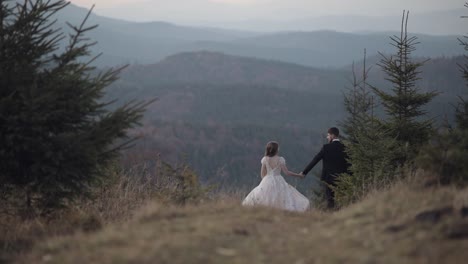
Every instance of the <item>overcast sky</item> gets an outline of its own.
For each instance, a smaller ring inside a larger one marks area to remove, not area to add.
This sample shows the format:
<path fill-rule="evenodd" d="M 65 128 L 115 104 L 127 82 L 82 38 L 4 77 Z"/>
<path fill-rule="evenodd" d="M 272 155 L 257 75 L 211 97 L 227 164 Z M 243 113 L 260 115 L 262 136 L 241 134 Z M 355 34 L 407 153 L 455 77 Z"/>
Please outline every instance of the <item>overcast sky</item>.
<path fill-rule="evenodd" d="M 74 4 L 88 8 L 95 4 L 95 12 L 100 15 L 134 21 L 163 21 L 187 25 L 207 25 L 219 27 L 260 29 L 260 24 L 277 28 L 289 28 L 286 24 L 297 21 L 289 27 L 295 28 L 301 25 L 301 20 L 331 15 L 359 15 L 379 17 L 385 16 L 400 17 L 403 9 L 410 10 L 410 14 L 417 14 L 437 11 L 463 9 L 465 0 L 70 0 Z M 426 31 L 430 31 L 435 25 L 429 25 Z M 346 29 L 346 25 L 336 26 L 340 29 Z M 354 22 L 349 20 L 343 24 L 351 24 Z M 323 20 L 312 22 L 318 24 Z M 394 23 L 396 29 L 399 23 Z M 363 27 L 353 27 L 359 30 Z M 460 17 L 452 17 L 456 20 Z"/>
<path fill-rule="evenodd" d="M 415 13 L 462 8 L 465 0 L 70 0 L 75 4 L 86 7 L 96 4 L 96 13 L 121 18 L 140 21 L 157 20 L 209 20 L 230 19 L 275 19 L 279 17 L 284 19 L 313 16 L 351 14 L 378 16 L 383 15 L 399 15 L 404 8 Z"/>

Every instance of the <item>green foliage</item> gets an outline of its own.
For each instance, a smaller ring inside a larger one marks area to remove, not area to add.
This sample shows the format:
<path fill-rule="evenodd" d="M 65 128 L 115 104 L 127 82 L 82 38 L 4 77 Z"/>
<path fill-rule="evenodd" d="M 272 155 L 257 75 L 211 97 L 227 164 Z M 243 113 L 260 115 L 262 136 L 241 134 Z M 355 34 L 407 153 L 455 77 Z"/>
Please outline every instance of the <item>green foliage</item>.
<path fill-rule="evenodd" d="M 101 102 L 104 88 L 116 80 L 120 70 L 110 70 L 96 74 L 94 67 L 89 65 L 95 58 L 88 63 L 81 62 L 90 55 L 88 50 L 93 44 L 83 35 L 97 26 L 84 27 L 87 16 L 79 27 L 69 25 L 72 29 L 67 47 L 63 50 L 58 49 L 60 42 L 65 38 L 60 29 L 54 28 L 54 22 L 50 18 L 69 4 L 64 1 L 2 1 L 0 3 L 0 158 L 0 178 L 2 199 L 11 198 L 15 194 L 14 199 L 31 214 L 33 208 L 42 209 L 43 214 L 50 209 L 61 207 L 78 197 L 89 194 L 90 187 L 94 186 L 106 177 L 106 167 L 131 140 L 116 140 L 126 138 L 126 130 L 134 126 L 142 116 L 146 103 L 132 103 L 119 107 L 112 111 L 107 110 L 108 103 Z"/>
<path fill-rule="evenodd" d="M 456 122 L 458 128 L 462 130 L 468 130 L 468 103 L 464 98 L 460 96 L 460 100 L 456 108 L 455 118 Z M 466 62 L 462 65 L 459 65 L 461 70 L 463 74 L 463 76 L 468 86 L 468 65 Z M 468 43 L 460 40 L 466 51 L 467 50 L 468 52 Z M 465 38 L 468 38 L 468 36 L 465 36 Z M 465 58 L 468 58 L 466 55 Z"/>
<path fill-rule="evenodd" d="M 346 149 L 351 165 L 349 174 L 343 174 L 338 178 L 337 185 L 332 188 L 335 193 L 335 199 L 338 206 L 342 207 L 354 202 L 365 196 L 369 191 L 382 188 L 386 186 L 394 180 L 397 174 L 397 168 L 393 162 L 397 153 L 399 153 L 398 145 L 395 139 L 389 137 L 389 133 L 382 128 L 377 122 L 370 120 L 368 122 L 369 126 L 367 131 L 360 130 L 354 134 L 356 142 L 345 141 Z"/>
<path fill-rule="evenodd" d="M 386 80 L 392 84 L 391 92 L 387 92 L 381 89 L 373 87 L 373 89 L 379 97 L 384 108 L 388 116 L 384 123 L 394 137 L 399 141 L 401 145 L 406 147 L 407 151 L 402 152 L 402 157 L 399 158 L 400 164 L 412 159 L 416 154 L 421 146 L 427 142 L 433 132 L 432 127 L 432 120 L 421 120 L 426 113 L 422 108 L 432 100 L 437 94 L 436 92 L 421 92 L 421 88 L 417 87 L 416 83 L 419 79 L 420 69 L 425 62 L 416 62 L 411 59 L 411 53 L 415 51 L 417 42 L 417 37 L 409 37 L 407 31 L 408 13 L 403 13 L 401 35 L 391 37 L 392 45 L 396 47 L 397 53 L 389 57 L 381 54 L 382 58 L 379 65 L 387 76 Z"/>
<path fill-rule="evenodd" d="M 352 86 L 344 96 L 344 104 L 349 115 L 342 124 L 348 139 L 344 142 L 346 146 L 346 151 L 348 155 L 348 160 L 351 165 L 349 174 L 342 174 L 338 179 L 336 186 L 330 186 L 334 192 L 336 202 L 339 207 L 347 205 L 356 201 L 361 198 L 371 190 L 377 188 L 381 188 L 393 180 L 395 173 L 395 166 L 393 162 L 395 158 L 398 149 L 396 140 L 390 136 L 389 132 L 381 125 L 379 120 L 374 115 L 375 106 L 372 94 L 371 94 L 367 85 L 367 81 L 369 69 L 366 68 L 366 58 L 364 54 L 364 62 L 362 78 L 358 80 L 353 66 L 353 79 Z"/>
<path fill-rule="evenodd" d="M 352 143 L 357 141 L 356 135 L 359 130 L 365 129 L 363 122 L 369 115 L 372 107 L 373 101 L 370 91 L 366 86 L 367 84 L 367 80 L 370 69 L 366 68 L 366 50 L 364 50 L 364 61 L 361 80 L 356 75 L 354 62 L 352 68 L 353 78 L 352 83 L 352 87 L 348 89 L 347 93 L 344 94 L 344 104 L 346 111 L 349 114 L 341 124 L 343 128 L 343 132 L 347 135 L 348 141 L 349 139 Z"/>
<path fill-rule="evenodd" d="M 456 109 L 456 120 L 458 128 L 462 129 L 463 130 L 468 130 L 468 102 L 461 97 L 460 96 L 460 101 Z M 466 61 L 467 57 L 465 54 L 465 61 L 463 64 L 459 64 L 459 67 L 461 71 L 466 84 L 468 85 L 468 64 Z M 463 39 L 459 39 L 460 44 L 464 47 L 465 51 L 468 51 L 468 41 L 467 43 L 468 36 L 464 35 Z M 468 7 L 468 3 L 466 3 L 464 7 Z"/>
<path fill-rule="evenodd" d="M 456 119 L 457 127 L 463 130 L 468 130 L 468 102 L 461 98 L 461 103 L 460 101 L 456 109 Z"/>
<path fill-rule="evenodd" d="M 452 183 L 459 184 L 468 184 L 468 102 L 461 97 L 457 106 L 455 114 L 456 126 L 455 130 L 449 127 L 434 137 L 429 144 L 422 149 L 418 157 L 417 162 L 418 166 L 431 176 L 440 184 L 448 184 Z M 468 85 L 468 65 L 466 62 L 467 57 L 465 55 L 465 61 L 459 65 L 462 75 L 465 80 L 466 85 Z M 459 40 L 465 51 L 468 51 L 468 43 L 465 41 L 468 37 L 464 35 L 464 39 Z M 467 2 L 464 7 L 468 7 Z"/>
<path fill-rule="evenodd" d="M 428 177 L 433 177 L 440 184 L 448 184 L 452 183 L 459 184 L 466 184 L 468 181 L 468 130 L 457 130 L 447 130 L 434 137 L 429 144 L 423 147 L 416 161 L 418 166 L 424 170 L 428 174 Z"/>

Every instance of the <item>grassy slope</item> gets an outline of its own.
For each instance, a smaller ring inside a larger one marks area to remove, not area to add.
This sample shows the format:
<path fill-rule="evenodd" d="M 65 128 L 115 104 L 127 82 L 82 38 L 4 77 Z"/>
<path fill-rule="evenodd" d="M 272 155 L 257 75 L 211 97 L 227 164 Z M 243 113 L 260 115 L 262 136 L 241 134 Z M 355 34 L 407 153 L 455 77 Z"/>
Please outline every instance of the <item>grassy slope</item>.
<path fill-rule="evenodd" d="M 224 199 L 217 202 L 183 208 L 168 207 L 157 204 L 149 205 L 127 224 L 111 226 L 95 233 L 87 234 L 81 233 L 73 236 L 51 239 L 35 247 L 31 254 L 18 261 L 26 263 L 207 263 L 391 263 L 462 263 L 468 256 L 468 217 L 463 218 L 461 210 L 468 205 L 468 189 L 458 190 L 450 188 L 424 189 L 401 183 L 387 191 L 373 194 L 362 202 L 334 213 L 312 212 L 300 214 L 257 208 L 242 208 L 235 202 Z M 444 207 L 453 208 L 453 212 L 448 212 L 438 220 L 436 215 L 419 220 L 419 214 Z"/>

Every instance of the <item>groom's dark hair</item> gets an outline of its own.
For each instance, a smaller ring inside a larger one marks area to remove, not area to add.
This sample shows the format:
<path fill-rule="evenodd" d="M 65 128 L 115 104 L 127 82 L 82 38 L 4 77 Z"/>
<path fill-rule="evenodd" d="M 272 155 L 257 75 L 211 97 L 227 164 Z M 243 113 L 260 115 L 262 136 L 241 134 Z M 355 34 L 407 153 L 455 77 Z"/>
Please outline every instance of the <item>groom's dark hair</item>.
<path fill-rule="evenodd" d="M 279 143 L 278 145 L 278 143 L 274 141 L 271 141 L 267 143 L 265 152 L 265 156 L 271 157 L 275 156 L 278 152 Z"/>
<path fill-rule="evenodd" d="M 330 128 L 328 129 L 328 133 L 336 136 L 337 138 L 339 135 L 339 129 L 335 127 Z"/>

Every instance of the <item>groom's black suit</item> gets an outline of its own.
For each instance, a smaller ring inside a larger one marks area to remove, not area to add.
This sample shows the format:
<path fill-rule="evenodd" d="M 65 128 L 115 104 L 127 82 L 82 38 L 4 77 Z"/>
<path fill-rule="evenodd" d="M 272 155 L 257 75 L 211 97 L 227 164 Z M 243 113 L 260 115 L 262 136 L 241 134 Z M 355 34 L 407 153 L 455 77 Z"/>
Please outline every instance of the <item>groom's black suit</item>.
<path fill-rule="evenodd" d="M 321 180 L 331 185 L 335 185 L 335 181 L 339 174 L 344 173 L 348 171 L 349 165 L 347 161 L 347 156 L 345 152 L 345 147 L 340 141 L 336 140 L 324 145 L 320 151 L 307 166 L 302 172 L 305 176 L 321 159 L 323 164 L 322 171 Z M 326 198 L 328 202 L 328 207 L 334 207 L 334 195 L 331 189 L 326 185 L 325 190 Z"/>

